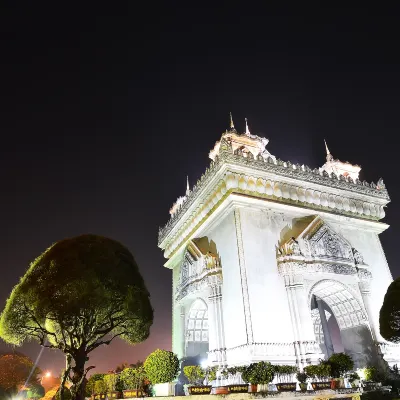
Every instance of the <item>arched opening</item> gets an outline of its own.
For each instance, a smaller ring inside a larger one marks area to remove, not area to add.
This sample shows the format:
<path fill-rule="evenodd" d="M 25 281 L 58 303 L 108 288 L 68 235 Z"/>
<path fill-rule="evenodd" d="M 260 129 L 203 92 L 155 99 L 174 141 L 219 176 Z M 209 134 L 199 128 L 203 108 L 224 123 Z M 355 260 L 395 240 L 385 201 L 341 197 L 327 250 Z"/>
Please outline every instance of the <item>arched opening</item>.
<path fill-rule="evenodd" d="M 186 329 L 186 357 L 190 357 L 205 356 L 209 349 L 209 334 L 208 311 L 206 303 L 200 299 L 196 299 L 193 303 L 188 314 Z"/>
<path fill-rule="evenodd" d="M 364 367 L 376 359 L 376 352 L 368 324 L 366 315 L 359 302 L 345 285 L 337 281 L 329 280 L 322 280 L 313 286 L 310 292 L 310 307 L 317 341 L 321 347 L 321 351 L 328 357 L 333 353 L 344 352 L 352 357 L 356 367 Z"/>

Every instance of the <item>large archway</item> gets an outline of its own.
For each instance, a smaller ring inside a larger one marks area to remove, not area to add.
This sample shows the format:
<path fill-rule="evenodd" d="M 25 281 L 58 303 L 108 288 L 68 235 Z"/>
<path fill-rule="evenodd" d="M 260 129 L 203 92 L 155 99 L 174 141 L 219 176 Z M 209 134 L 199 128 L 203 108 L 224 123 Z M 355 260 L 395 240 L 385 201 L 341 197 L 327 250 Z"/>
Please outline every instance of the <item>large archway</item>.
<path fill-rule="evenodd" d="M 189 311 L 186 323 L 186 357 L 190 357 L 205 356 L 209 349 L 209 334 L 208 311 L 206 303 L 200 299 L 196 299 L 192 304 Z"/>
<path fill-rule="evenodd" d="M 312 287 L 309 293 L 309 301 L 316 337 L 316 341 L 320 344 L 322 352 L 327 356 L 334 352 L 338 352 L 343 351 L 348 354 L 353 358 L 356 367 L 363 367 L 375 361 L 376 359 L 376 351 L 369 327 L 367 318 L 362 306 L 346 285 L 338 281 L 332 280 L 321 280 Z"/>

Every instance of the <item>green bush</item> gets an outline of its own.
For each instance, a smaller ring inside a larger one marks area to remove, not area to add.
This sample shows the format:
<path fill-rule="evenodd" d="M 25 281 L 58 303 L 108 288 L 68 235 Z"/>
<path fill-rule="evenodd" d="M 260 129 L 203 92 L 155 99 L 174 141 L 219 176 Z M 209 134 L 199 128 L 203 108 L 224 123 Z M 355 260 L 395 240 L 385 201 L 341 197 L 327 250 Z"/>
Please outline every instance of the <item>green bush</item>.
<path fill-rule="evenodd" d="M 129 390 L 139 389 L 143 388 L 144 384 L 144 380 L 146 377 L 146 373 L 144 367 L 140 367 L 136 368 L 128 368 L 124 369 L 121 373 L 121 379 L 126 389 Z"/>
<path fill-rule="evenodd" d="M 179 372 L 179 360 L 177 356 L 172 352 L 164 350 L 157 349 L 152 353 L 148 356 L 144 363 L 144 367 L 148 378 L 152 384 L 171 382 L 176 378 Z"/>
<path fill-rule="evenodd" d="M 203 369 L 199 366 L 185 366 L 183 369 L 184 374 L 187 378 L 189 382 L 189 384 L 194 385 L 202 385 L 205 377 L 205 373 Z"/>
<path fill-rule="evenodd" d="M 333 353 L 329 358 L 327 362 L 331 368 L 331 374 L 333 378 L 344 378 L 345 374 L 351 371 L 354 367 L 354 363 L 351 357 L 344 353 Z"/>
<path fill-rule="evenodd" d="M 100 373 L 96 373 L 96 374 L 91 375 L 86 384 L 85 391 L 86 398 L 87 397 L 93 396 L 91 395 L 94 394 L 94 388 L 95 382 L 99 380 L 103 380 L 105 374 Z"/>
<path fill-rule="evenodd" d="M 328 364 L 324 362 L 320 362 L 319 364 L 315 365 L 310 365 L 304 368 L 304 371 L 309 378 L 316 380 L 325 380 L 330 378 L 331 376 L 331 366 Z"/>
<path fill-rule="evenodd" d="M 94 392 L 97 394 L 106 394 L 107 392 L 107 386 L 103 379 L 101 380 L 97 380 L 95 383 L 94 388 Z"/>
<path fill-rule="evenodd" d="M 214 366 L 215 367 L 207 367 L 205 371 L 205 376 L 206 376 L 208 381 L 210 382 L 216 380 L 216 376 L 218 367 Z"/>
<path fill-rule="evenodd" d="M 108 374 L 104 376 L 103 380 L 106 386 L 106 392 L 109 393 L 110 393 L 116 390 L 116 386 L 118 381 L 118 376 L 119 375 L 111 373 L 113 374 Z"/>
<path fill-rule="evenodd" d="M 298 372 L 298 368 L 296 366 L 288 365 L 274 365 L 274 370 L 275 374 L 280 382 L 288 382 L 291 380 L 292 376 Z"/>
<path fill-rule="evenodd" d="M 296 377 L 299 382 L 300 383 L 305 384 L 307 380 L 308 377 L 306 373 L 304 372 L 298 372 L 296 375 Z"/>
<path fill-rule="evenodd" d="M 36 385 L 34 385 L 30 386 L 27 392 L 27 398 L 39 398 L 37 399 L 44 397 L 45 393 L 45 391 L 44 387 L 38 384 Z"/>
<path fill-rule="evenodd" d="M 246 382 L 256 385 L 257 384 L 267 384 L 271 382 L 274 378 L 274 367 L 271 363 L 267 362 L 260 362 L 256 363 L 251 363 L 242 373 L 242 379 Z"/>

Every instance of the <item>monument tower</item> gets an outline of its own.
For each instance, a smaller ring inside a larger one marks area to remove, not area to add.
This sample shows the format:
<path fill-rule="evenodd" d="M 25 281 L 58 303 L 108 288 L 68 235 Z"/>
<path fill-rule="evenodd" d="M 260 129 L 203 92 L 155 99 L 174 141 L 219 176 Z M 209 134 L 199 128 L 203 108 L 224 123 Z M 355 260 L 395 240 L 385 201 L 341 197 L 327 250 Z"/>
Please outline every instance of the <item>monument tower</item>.
<path fill-rule="evenodd" d="M 173 350 L 181 357 L 199 356 L 216 365 L 242 365 L 263 360 L 278 364 L 291 364 L 303 367 L 335 352 L 344 351 L 353 357 L 357 366 L 361 367 L 382 356 L 392 365 L 400 361 L 400 346 L 384 341 L 379 332 L 379 312 L 386 290 L 392 278 L 378 235 L 389 227 L 380 221 L 385 215 L 384 208 L 390 200 L 382 178 L 376 184 L 359 181 L 360 167 L 334 159 L 326 145 L 326 163 L 320 168 L 315 169 L 281 160 L 269 153 L 266 147 L 269 140 L 251 134 L 246 121 L 245 134 L 237 133 L 231 118 L 231 125 L 209 153 L 211 164 L 191 191 L 188 185 L 185 196 L 180 197 L 170 210 L 171 218 L 159 233 L 159 246 L 168 260 L 164 266 L 172 270 L 173 292 Z"/>

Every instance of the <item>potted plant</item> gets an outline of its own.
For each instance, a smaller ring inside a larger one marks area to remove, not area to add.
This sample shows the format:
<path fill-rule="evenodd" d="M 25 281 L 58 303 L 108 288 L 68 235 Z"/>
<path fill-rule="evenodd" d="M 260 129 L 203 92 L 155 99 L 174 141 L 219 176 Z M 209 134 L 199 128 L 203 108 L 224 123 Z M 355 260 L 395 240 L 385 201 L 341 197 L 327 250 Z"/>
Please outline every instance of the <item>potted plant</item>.
<path fill-rule="evenodd" d="M 268 384 L 273 381 L 274 377 L 274 368 L 270 362 L 263 362 L 253 363 L 248 366 L 243 373 L 242 376 L 245 381 L 250 383 L 251 387 L 251 392 L 261 391 L 268 391 Z"/>
<path fill-rule="evenodd" d="M 228 388 L 228 393 L 246 393 L 249 391 L 249 387 L 248 383 L 243 383 L 243 381 L 241 378 L 244 371 L 246 367 L 231 367 L 226 370 L 228 377 L 228 383 L 227 390 Z"/>
<path fill-rule="evenodd" d="M 308 377 L 306 373 L 304 372 L 298 372 L 296 375 L 296 377 L 298 381 L 300 386 L 300 390 L 303 392 L 305 392 L 307 389 L 307 379 Z"/>
<path fill-rule="evenodd" d="M 332 389 L 336 389 L 344 387 L 343 382 L 345 375 L 353 369 L 354 365 L 352 358 L 348 355 L 344 353 L 334 353 L 328 359 L 327 363 L 330 367 L 332 377 L 331 386 Z"/>
<path fill-rule="evenodd" d="M 176 354 L 170 351 L 157 349 L 147 357 L 144 363 L 144 367 L 147 377 L 153 385 L 155 396 L 171 396 L 175 395 L 175 383 L 173 382 L 179 373 L 179 360 Z"/>
<path fill-rule="evenodd" d="M 118 375 L 113 373 L 104 376 L 103 380 L 105 385 L 106 385 L 106 390 L 109 399 L 120 399 L 121 397 L 121 392 L 120 392 L 116 390 L 116 386 L 118 381 Z"/>
<path fill-rule="evenodd" d="M 210 394 L 211 392 L 212 386 L 203 384 L 205 377 L 205 371 L 199 366 L 185 366 L 183 370 L 184 374 L 188 380 L 189 384 L 188 388 L 189 394 Z"/>
<path fill-rule="evenodd" d="M 121 373 L 121 378 L 124 384 L 125 388 L 123 391 L 123 397 L 126 398 L 140 397 L 144 397 L 145 394 L 144 389 L 144 381 L 146 377 L 144 367 L 141 367 L 135 368 L 128 368 L 124 369 Z"/>
<path fill-rule="evenodd" d="M 278 391 L 282 392 L 285 391 L 296 391 L 296 383 L 293 378 L 296 373 L 298 372 L 298 368 L 296 366 L 288 365 L 274 365 L 274 371 L 278 381 L 276 385 Z"/>
<path fill-rule="evenodd" d="M 314 391 L 321 390 L 331 389 L 331 383 L 329 379 L 331 375 L 330 365 L 324 362 L 320 362 L 320 363 L 316 365 L 311 365 L 307 366 L 304 370 L 308 377 L 314 381 L 311 383 Z"/>
<path fill-rule="evenodd" d="M 107 387 L 103 379 L 96 381 L 94 387 L 95 394 L 94 396 L 96 400 L 104 400 L 106 397 L 107 391 Z"/>

